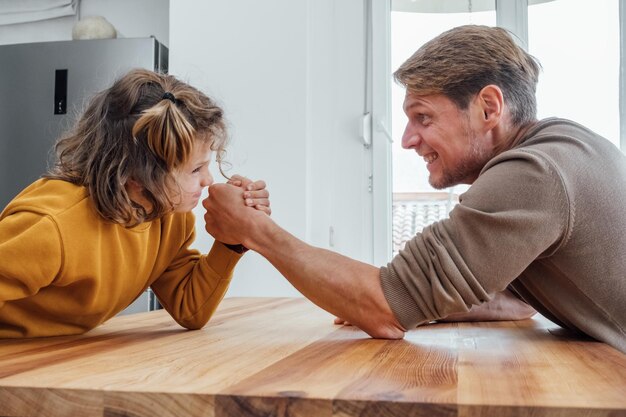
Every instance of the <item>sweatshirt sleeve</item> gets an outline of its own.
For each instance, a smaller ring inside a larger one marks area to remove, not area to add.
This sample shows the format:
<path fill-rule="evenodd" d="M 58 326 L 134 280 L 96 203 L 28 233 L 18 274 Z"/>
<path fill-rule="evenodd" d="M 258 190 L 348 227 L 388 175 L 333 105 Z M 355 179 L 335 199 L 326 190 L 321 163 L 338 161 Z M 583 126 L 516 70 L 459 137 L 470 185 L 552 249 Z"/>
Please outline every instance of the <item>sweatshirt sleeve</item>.
<path fill-rule="evenodd" d="M 406 329 L 456 313 L 468 311 L 470 307 L 488 301 L 495 292 L 502 291 L 536 259 L 551 254 L 567 239 L 571 215 L 567 193 L 559 174 L 548 159 L 539 154 L 520 150 L 502 154 L 489 163 L 469 190 L 463 194 L 460 202 L 452 211 L 449 218 L 430 225 L 408 242 L 405 247 L 380 273 L 381 284 L 386 298 L 399 321 Z"/>
<path fill-rule="evenodd" d="M 55 224 L 49 217 L 25 211 L 13 213 L 4 217 L 0 220 L 0 308 L 8 301 L 26 298 L 37 293 L 39 289 L 52 283 L 57 276 L 62 266 L 62 256 L 61 241 Z"/>
<path fill-rule="evenodd" d="M 196 250 L 189 247 L 195 237 L 193 217 L 186 222 L 185 239 L 183 245 L 166 270 L 151 286 L 160 302 L 172 317 L 182 326 L 189 329 L 198 329 L 203 327 L 208 321 L 223 298 L 229 286 L 235 266 L 242 255 L 228 249 L 221 243 L 216 241 L 207 255 L 202 255 Z"/>

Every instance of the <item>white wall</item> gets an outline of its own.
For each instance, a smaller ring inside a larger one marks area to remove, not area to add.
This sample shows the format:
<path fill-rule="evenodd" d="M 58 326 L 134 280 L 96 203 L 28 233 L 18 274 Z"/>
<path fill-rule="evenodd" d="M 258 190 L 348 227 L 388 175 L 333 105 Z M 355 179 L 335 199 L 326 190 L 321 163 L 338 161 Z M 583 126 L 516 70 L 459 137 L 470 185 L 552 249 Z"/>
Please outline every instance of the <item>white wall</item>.
<path fill-rule="evenodd" d="M 169 43 L 169 0 L 80 0 L 79 11 L 81 17 L 97 15 L 105 17 L 118 31 L 118 37 L 142 37 L 153 36 L 167 47 Z M 0 26 L 0 44 L 8 44 L 51 41 L 72 40 L 72 28 L 79 16 L 66 17 L 29 23 Z M 3 6 L 0 2 L 0 12 Z"/>
<path fill-rule="evenodd" d="M 331 249 L 364 261 L 372 260 L 371 195 L 368 190 L 368 177 L 371 172 L 371 152 L 363 147 L 359 138 L 359 124 L 363 109 L 365 76 L 363 0 L 214 0 L 81 0 L 81 16 L 102 15 L 116 27 L 121 37 L 140 37 L 153 35 L 170 48 L 170 72 L 202 89 L 221 103 L 230 124 L 231 143 L 228 156 L 235 172 L 254 178 L 263 178 L 269 183 L 274 219 L 294 235 L 314 245 Z M 259 295 L 278 296 L 299 295 L 288 282 L 266 261 L 255 253 L 247 253 L 238 267 L 229 295 Z M 0 44 L 64 40 L 69 40 L 75 19 L 71 17 L 25 24 L 0 26 Z M 213 239 L 204 232 L 202 221 L 203 211 L 197 208 L 198 238 L 195 246 L 207 252 Z M 332 246 L 328 235 L 331 226 L 334 231 Z"/>
<path fill-rule="evenodd" d="M 202 89 L 222 105 L 230 125 L 231 142 L 228 157 L 234 168 L 230 172 L 266 180 L 270 189 L 274 220 L 296 236 L 314 245 L 329 248 L 361 260 L 370 261 L 372 256 L 371 233 L 371 195 L 368 191 L 368 178 L 371 168 L 371 154 L 359 141 L 359 124 L 363 109 L 365 78 L 363 12 L 363 0 L 230 0 L 226 1 L 172 0 L 170 4 L 170 72 Z M 299 294 L 270 264 L 255 253 L 247 253 L 238 267 L 228 296 L 288 296 Z M 203 230 L 202 209 L 197 208 L 198 234 L 196 246 L 203 251 L 209 251 L 213 239 Z M 334 230 L 333 247 L 328 237 L 331 226 Z"/>

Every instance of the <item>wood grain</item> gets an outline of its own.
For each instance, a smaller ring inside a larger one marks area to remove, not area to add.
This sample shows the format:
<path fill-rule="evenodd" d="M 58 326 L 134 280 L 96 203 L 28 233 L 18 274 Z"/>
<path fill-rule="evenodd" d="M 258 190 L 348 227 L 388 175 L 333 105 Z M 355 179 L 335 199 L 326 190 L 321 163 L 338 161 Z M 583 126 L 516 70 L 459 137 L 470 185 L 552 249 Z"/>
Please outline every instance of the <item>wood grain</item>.
<path fill-rule="evenodd" d="M 224 300 L 211 322 L 202 330 L 188 331 L 181 328 L 163 311 L 117 317 L 86 335 L 28 340 L 0 340 L 0 416 L 209 416 L 338 416 L 393 416 L 532 417 L 626 416 L 626 356 L 605 344 L 568 334 L 541 317 L 518 322 L 436 324 L 415 329 L 400 341 L 374 340 L 355 327 L 332 325 L 332 317 L 303 298 L 229 298 Z"/>

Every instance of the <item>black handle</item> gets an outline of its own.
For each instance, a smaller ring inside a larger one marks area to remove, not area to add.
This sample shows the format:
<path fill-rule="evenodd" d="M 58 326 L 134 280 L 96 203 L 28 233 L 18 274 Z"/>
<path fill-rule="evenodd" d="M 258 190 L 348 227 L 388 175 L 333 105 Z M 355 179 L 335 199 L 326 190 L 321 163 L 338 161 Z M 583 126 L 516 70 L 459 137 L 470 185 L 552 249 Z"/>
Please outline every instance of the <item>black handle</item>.
<path fill-rule="evenodd" d="M 67 85 L 68 69 L 59 69 L 55 71 L 55 79 L 54 102 L 54 114 L 66 114 L 67 110 Z"/>

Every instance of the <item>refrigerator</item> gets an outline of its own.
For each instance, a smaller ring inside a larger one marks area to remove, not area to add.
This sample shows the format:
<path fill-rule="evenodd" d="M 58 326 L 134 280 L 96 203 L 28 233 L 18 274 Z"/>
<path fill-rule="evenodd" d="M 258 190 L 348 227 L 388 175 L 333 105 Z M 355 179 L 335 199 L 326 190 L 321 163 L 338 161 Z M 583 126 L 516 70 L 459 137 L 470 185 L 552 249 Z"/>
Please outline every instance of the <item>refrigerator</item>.
<path fill-rule="evenodd" d="M 110 86 L 114 80 L 132 68 L 144 68 L 162 72 L 168 72 L 168 48 L 152 37 L 140 38 L 130 38 L 64 41 L 5 45 L 0 45 L 0 211 L 24 188 L 42 175 L 54 159 L 53 146 L 57 138 L 73 125 L 91 95 Z M 139 298 L 126 312 L 142 311 L 155 308 L 159 303 L 148 293 Z"/>

